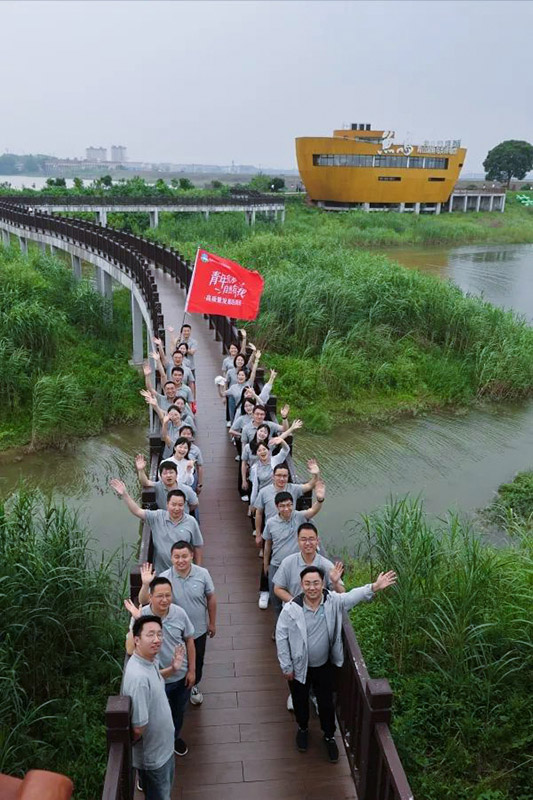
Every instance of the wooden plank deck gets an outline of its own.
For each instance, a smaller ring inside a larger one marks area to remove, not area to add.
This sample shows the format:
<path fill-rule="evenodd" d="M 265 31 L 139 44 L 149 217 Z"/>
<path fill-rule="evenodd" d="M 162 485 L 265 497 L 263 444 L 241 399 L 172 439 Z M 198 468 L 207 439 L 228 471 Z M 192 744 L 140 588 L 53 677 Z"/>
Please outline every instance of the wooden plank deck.
<path fill-rule="evenodd" d="M 205 702 L 200 706 L 188 706 L 182 737 L 190 747 L 186 757 L 177 757 L 173 800 L 321 800 L 327 796 L 339 800 L 352 800 L 357 797 L 342 743 L 337 736 L 341 757 L 336 765 L 327 761 L 317 717 L 312 711 L 310 722 L 310 745 L 307 754 L 300 754 L 295 747 L 296 722 L 286 708 L 287 685 L 281 674 L 272 637 L 274 617 L 270 610 L 262 611 L 257 606 L 260 563 L 244 505 L 237 494 L 237 467 L 225 425 L 224 407 L 217 394 L 213 378 L 219 373 L 222 360 L 221 345 L 215 341 L 206 321 L 196 314 L 190 321 L 199 345 L 196 372 L 198 404 L 198 442 L 205 460 L 204 488 L 200 498 L 200 525 L 205 540 L 204 563 L 214 579 L 218 601 L 217 635 L 207 643 L 205 672 L 201 686 Z M 183 296 L 172 279 L 157 270 L 156 275 L 165 323 L 180 328 L 183 314 Z"/>

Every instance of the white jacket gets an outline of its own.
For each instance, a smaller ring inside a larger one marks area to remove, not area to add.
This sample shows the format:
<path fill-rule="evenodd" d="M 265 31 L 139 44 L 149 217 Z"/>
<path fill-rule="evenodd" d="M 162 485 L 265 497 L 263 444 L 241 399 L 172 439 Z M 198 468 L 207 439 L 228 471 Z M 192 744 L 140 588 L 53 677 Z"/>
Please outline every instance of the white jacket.
<path fill-rule="evenodd" d="M 307 632 L 303 609 L 304 595 L 300 594 L 284 605 L 276 625 L 276 642 L 278 658 L 283 674 L 294 673 L 295 679 L 302 683 L 306 681 L 308 666 L 308 655 Z M 341 594 L 327 590 L 323 590 L 325 616 L 330 642 L 330 659 L 334 665 L 341 666 L 344 658 L 342 642 L 342 621 L 343 609 L 347 610 L 364 601 L 368 602 L 373 599 L 372 583 Z"/>

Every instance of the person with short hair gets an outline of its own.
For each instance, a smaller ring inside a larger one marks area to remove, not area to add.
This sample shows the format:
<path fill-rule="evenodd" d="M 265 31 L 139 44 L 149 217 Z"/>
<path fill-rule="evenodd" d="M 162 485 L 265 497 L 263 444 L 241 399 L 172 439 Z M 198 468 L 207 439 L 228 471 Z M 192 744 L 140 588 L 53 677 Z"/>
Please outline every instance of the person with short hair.
<path fill-rule="evenodd" d="M 317 700 L 320 723 L 329 760 L 335 763 L 340 755 L 334 737 L 336 726 L 333 694 L 335 678 L 334 668 L 342 666 L 344 658 L 342 635 L 343 611 L 351 609 L 360 602 L 372 600 L 376 593 L 396 583 L 395 572 L 380 573 L 373 583 L 342 593 L 332 592 L 324 588 L 324 573 L 318 566 L 307 566 L 300 572 L 301 592 L 283 607 L 276 626 L 276 642 L 278 658 L 282 672 L 288 682 L 293 701 L 295 717 L 298 725 L 296 744 L 299 751 L 306 752 L 308 745 L 309 691 L 313 689 Z"/>
<path fill-rule="evenodd" d="M 167 500 L 167 510 L 150 510 L 141 508 L 129 495 L 123 482 L 117 479 L 111 479 L 110 484 L 119 497 L 124 500 L 131 513 L 148 524 L 151 530 L 154 552 L 154 566 L 158 575 L 171 566 L 171 546 L 178 540 L 184 540 L 189 542 L 193 548 L 196 563 L 201 564 L 204 541 L 198 524 L 194 517 L 185 513 L 185 494 L 180 490 L 174 490 L 168 493 Z"/>
<path fill-rule="evenodd" d="M 252 413 L 252 420 L 243 426 L 241 432 L 241 442 L 242 446 L 248 443 L 252 440 L 256 433 L 257 428 L 261 425 L 268 425 L 272 435 L 279 434 L 286 432 L 289 428 L 288 420 L 289 406 L 285 405 L 281 410 L 282 425 L 266 419 L 267 411 L 266 406 L 256 403 L 255 407 Z"/>
<path fill-rule="evenodd" d="M 173 602 L 183 608 L 191 620 L 195 629 L 196 667 L 196 683 L 191 692 L 190 702 L 194 705 L 200 705 L 203 701 L 203 696 L 198 687 L 202 677 L 207 638 L 213 638 L 216 633 L 216 617 L 217 605 L 214 585 L 208 570 L 199 566 L 193 562 L 194 551 L 190 543 L 185 541 L 178 541 L 173 544 L 171 552 L 171 568 L 164 571 L 159 575 L 170 580 L 172 587 Z M 147 595 L 144 583 L 139 596 L 140 602 L 146 602 Z"/>
<path fill-rule="evenodd" d="M 163 577 L 157 577 L 152 579 L 149 585 L 149 604 L 139 608 L 130 600 L 125 600 L 125 606 L 131 615 L 131 625 L 143 616 L 154 615 L 162 620 L 163 638 L 158 660 L 160 672 L 165 681 L 165 690 L 171 710 L 174 727 L 174 752 L 181 757 L 188 752 L 187 745 L 180 736 L 185 709 L 190 696 L 190 692 L 195 683 L 195 659 L 194 628 L 191 621 L 184 610 L 172 602 L 172 587 L 170 581 Z M 185 647 L 185 655 L 178 671 L 172 668 L 175 651 Z M 126 642 L 127 654 L 132 655 L 134 648 L 133 636 L 130 629 Z"/>
<path fill-rule="evenodd" d="M 153 488 L 155 493 L 155 498 L 157 507 L 163 510 L 167 508 L 167 502 L 168 492 L 175 490 L 181 490 L 185 496 L 185 513 L 189 514 L 195 511 L 198 506 L 198 497 L 195 491 L 188 485 L 184 483 L 178 483 L 178 469 L 176 464 L 172 461 L 168 460 L 164 460 L 160 463 L 159 470 L 160 479 L 156 481 L 150 480 L 146 474 L 146 460 L 143 455 L 139 454 L 135 458 L 135 465 L 140 483 L 143 488 Z"/>
<path fill-rule="evenodd" d="M 139 773 L 146 800 L 170 800 L 174 774 L 174 727 L 171 710 L 165 690 L 165 683 L 157 665 L 157 657 L 161 649 L 163 638 L 162 620 L 157 616 L 147 615 L 135 620 L 132 629 L 134 651 L 125 668 L 122 693 L 131 698 L 133 739 L 132 745 L 132 763 Z M 173 672 L 179 673 L 185 654 L 185 647 L 176 647 L 170 666 Z"/>
<path fill-rule="evenodd" d="M 339 561 L 334 563 L 318 552 L 320 542 L 318 530 L 312 522 L 306 521 L 298 526 L 297 537 L 299 551 L 284 557 L 275 575 L 273 583 L 275 595 L 284 603 L 289 602 L 301 591 L 301 571 L 308 566 L 317 566 L 324 572 L 326 589 L 340 593 L 345 593 L 345 588 L 342 580 L 343 564 Z"/>
<path fill-rule="evenodd" d="M 177 366 L 172 368 L 171 373 L 171 379 L 176 385 L 176 397 L 182 396 L 190 406 L 194 401 L 194 396 L 191 389 L 184 381 L 184 377 L 185 371 L 183 366 Z"/>
<path fill-rule="evenodd" d="M 297 532 L 300 526 L 311 519 L 321 510 L 325 497 L 325 485 L 322 481 L 318 481 L 315 486 L 315 501 L 309 509 L 302 511 L 295 510 L 292 495 L 287 491 L 278 492 L 275 496 L 277 514 L 267 520 L 262 535 L 264 543 L 263 561 L 264 571 L 268 575 L 270 598 L 275 612 L 278 616 L 282 608 L 280 598 L 274 593 L 274 582 L 277 571 L 284 558 L 299 551 Z"/>

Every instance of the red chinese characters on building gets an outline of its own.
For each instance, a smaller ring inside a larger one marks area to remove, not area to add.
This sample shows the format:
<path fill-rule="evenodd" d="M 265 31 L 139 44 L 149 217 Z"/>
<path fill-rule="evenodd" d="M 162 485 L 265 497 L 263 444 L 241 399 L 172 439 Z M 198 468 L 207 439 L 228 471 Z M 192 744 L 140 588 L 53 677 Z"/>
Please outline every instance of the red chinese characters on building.
<path fill-rule="evenodd" d="M 193 275 L 186 302 L 185 311 L 192 313 L 213 314 L 232 317 L 245 320 L 251 320 L 257 318 L 264 280 L 258 272 L 248 270 L 232 261 L 199 248 L 196 258 Z"/>

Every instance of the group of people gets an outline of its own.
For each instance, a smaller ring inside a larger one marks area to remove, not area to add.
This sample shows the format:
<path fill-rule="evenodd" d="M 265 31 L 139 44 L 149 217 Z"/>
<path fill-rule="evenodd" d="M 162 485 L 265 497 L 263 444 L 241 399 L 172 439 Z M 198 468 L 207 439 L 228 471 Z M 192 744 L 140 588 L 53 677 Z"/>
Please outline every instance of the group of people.
<path fill-rule="evenodd" d="M 199 523 L 199 499 L 203 485 L 203 457 L 196 443 L 196 389 L 194 357 L 197 349 L 190 325 L 183 325 L 178 338 L 170 328 L 170 356 L 159 339 L 154 339 L 155 349 L 151 356 L 160 377 L 162 393 L 153 385 L 151 365 L 144 365 L 146 388 L 142 393 L 161 421 L 163 452 L 156 481 L 146 475 L 146 460 L 139 454 L 134 461 L 141 487 L 154 490 L 156 509 L 144 509 L 129 495 L 123 482 L 114 478 L 110 484 L 132 513 L 150 527 L 154 562 L 142 564 L 139 603 L 124 601 L 131 618 L 125 646 L 130 657 L 124 675 L 123 693 L 132 698 L 133 762 L 138 771 L 138 784 L 148 800 L 169 800 L 173 780 L 175 757 L 189 752 L 181 733 L 187 702 L 198 705 L 204 700 L 200 687 L 207 639 L 216 634 L 216 598 L 214 582 L 202 563 L 204 542 Z M 303 425 L 299 419 L 289 423 L 290 407 L 282 406 L 279 423 L 269 419 L 268 403 L 276 376 L 274 370 L 257 395 L 255 379 L 261 355 L 241 331 L 241 341 L 232 343 L 215 383 L 226 408 L 226 424 L 236 451 L 238 492 L 246 504 L 260 559 L 258 605 L 263 611 L 271 604 L 276 622 L 273 632 L 281 671 L 289 686 L 288 710 L 295 712 L 297 749 L 303 753 L 308 747 L 309 702 L 312 698 L 318 712 L 328 759 L 338 761 L 334 704 L 335 669 L 343 662 L 342 613 L 396 582 L 394 572 L 381 573 L 372 584 L 346 592 L 342 579 L 343 563 L 333 563 L 320 552 L 319 532 L 313 521 L 325 502 L 325 486 L 316 460 L 308 460 L 309 479 L 304 483 L 292 483 L 288 460 L 291 436 Z M 309 498 L 305 509 L 299 510 L 296 504 L 305 495 Z"/>

